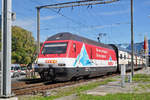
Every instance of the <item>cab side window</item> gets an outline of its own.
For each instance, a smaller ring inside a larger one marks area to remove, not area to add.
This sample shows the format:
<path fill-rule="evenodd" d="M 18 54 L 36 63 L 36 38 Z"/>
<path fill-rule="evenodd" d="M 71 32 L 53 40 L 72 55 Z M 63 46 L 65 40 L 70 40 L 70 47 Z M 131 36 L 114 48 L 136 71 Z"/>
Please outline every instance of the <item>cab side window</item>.
<path fill-rule="evenodd" d="M 76 44 L 74 42 L 73 45 L 74 52 L 76 52 Z"/>

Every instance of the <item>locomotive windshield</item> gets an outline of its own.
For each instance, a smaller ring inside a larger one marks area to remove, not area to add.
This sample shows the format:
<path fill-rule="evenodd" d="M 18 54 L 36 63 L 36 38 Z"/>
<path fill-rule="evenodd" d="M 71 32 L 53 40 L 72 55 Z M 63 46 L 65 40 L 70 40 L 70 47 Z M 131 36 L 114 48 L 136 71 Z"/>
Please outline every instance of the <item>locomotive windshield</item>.
<path fill-rule="evenodd" d="M 60 42 L 58 43 L 46 43 L 43 48 L 42 53 L 43 54 L 61 54 L 66 53 L 67 47 L 67 42 Z"/>

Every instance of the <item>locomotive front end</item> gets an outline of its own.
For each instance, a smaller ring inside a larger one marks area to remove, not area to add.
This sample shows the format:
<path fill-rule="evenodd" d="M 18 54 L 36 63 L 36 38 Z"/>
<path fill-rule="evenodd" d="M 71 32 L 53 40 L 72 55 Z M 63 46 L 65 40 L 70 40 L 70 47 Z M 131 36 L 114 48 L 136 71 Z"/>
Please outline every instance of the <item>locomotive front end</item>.
<path fill-rule="evenodd" d="M 43 45 L 41 49 L 40 54 L 39 54 L 37 62 L 38 66 L 36 69 L 37 73 L 38 72 L 42 79 L 51 80 L 55 80 L 57 76 L 58 77 L 64 75 L 65 71 L 64 70 L 66 66 L 67 60 L 66 61 L 67 52 L 67 48 L 68 42 L 66 41 L 46 41 Z"/>

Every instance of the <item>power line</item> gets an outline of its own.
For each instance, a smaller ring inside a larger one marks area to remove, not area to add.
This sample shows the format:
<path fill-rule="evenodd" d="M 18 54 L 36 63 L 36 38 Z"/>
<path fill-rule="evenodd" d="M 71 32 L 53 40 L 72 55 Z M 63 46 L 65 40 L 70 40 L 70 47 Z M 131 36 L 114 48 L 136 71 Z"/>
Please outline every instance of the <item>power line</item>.
<path fill-rule="evenodd" d="M 95 20 L 96 18 L 96 22 L 99 24 L 101 24 L 100 19 L 101 18 L 97 18 L 97 15 L 96 15 L 94 11 L 93 13 L 94 9 L 93 11 L 89 10 L 87 10 L 90 15 L 94 17 L 93 19 Z"/>
<path fill-rule="evenodd" d="M 75 23 L 75 24 L 82 25 L 86 27 L 87 25 L 84 24 L 76 21 L 72 19 L 71 18 L 66 16 L 59 11 L 53 10 L 55 9 L 49 9 L 54 12 L 67 19 Z"/>
<path fill-rule="evenodd" d="M 114 2 L 119 0 L 104 1 L 105 0 L 85 0 L 83 1 L 75 1 L 71 2 L 61 3 L 49 5 L 41 6 L 37 7 L 38 9 L 45 8 L 50 8 L 48 9 L 53 8 L 60 8 L 58 9 L 60 10 L 56 11 L 53 9 L 51 9 L 52 11 L 57 13 L 67 19 L 77 24 L 81 25 L 82 24 L 84 26 L 88 26 L 84 24 L 83 24 L 72 19 L 68 17 L 61 13 L 60 12 L 61 8 L 72 7 L 73 9 L 73 6 L 81 6 L 86 5 L 91 6 L 97 4 L 104 4 Z M 99 1 L 103 1 L 104 2 L 97 2 Z M 83 3 L 85 4 L 80 4 Z"/>
<path fill-rule="evenodd" d="M 62 16 L 67 19 L 75 23 L 75 24 L 82 25 L 85 27 L 90 27 L 80 22 L 78 22 L 74 20 L 69 17 L 66 16 L 60 12 L 61 8 L 63 7 L 64 9 L 65 5 L 64 7 L 62 6 L 60 8 L 58 7 L 55 8 L 59 8 L 59 10 L 57 11 L 53 9 L 50 9 L 51 7 L 49 6 L 52 6 L 52 8 L 55 6 L 63 5 L 69 4 L 73 4 L 76 3 L 74 4 L 78 3 L 79 4 L 85 2 L 83 3 L 87 2 L 91 2 L 95 1 L 93 2 L 102 1 L 104 2 L 101 2 L 102 4 L 105 3 L 104 4 L 107 3 L 118 1 L 118 0 L 107 1 L 99 0 L 86 0 L 82 1 L 77 1 L 62 3 L 55 4 L 43 6 L 36 7 L 39 9 L 40 7 L 40 9 L 43 8 L 49 8 L 50 10 L 60 15 L 61 16 Z M 90 6 L 92 6 L 92 4 L 87 5 Z M 91 29 L 93 26 L 90 26 Z M 78 5 L 81 6 L 83 5 Z M 47 29 L 46 28 L 46 30 L 47 30 Z"/>
<path fill-rule="evenodd" d="M 65 8 L 70 7 L 83 6 L 87 6 L 101 4 L 114 3 L 112 2 L 120 1 L 118 0 L 106 0 L 108 1 L 100 0 L 85 0 L 83 1 L 75 1 L 71 2 L 59 3 L 50 5 L 38 6 L 37 8 L 41 9 L 42 8 Z"/>

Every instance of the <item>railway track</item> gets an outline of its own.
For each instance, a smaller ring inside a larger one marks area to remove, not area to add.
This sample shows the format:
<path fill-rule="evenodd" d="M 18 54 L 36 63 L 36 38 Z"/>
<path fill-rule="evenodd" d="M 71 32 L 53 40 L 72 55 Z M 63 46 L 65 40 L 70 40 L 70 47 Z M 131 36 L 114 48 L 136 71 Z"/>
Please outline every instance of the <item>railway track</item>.
<path fill-rule="evenodd" d="M 104 81 L 104 79 L 111 77 L 113 77 L 121 74 L 117 73 L 114 73 L 112 74 L 106 75 L 93 78 L 86 79 L 82 79 L 77 81 L 73 81 L 61 82 L 53 83 L 49 81 L 43 81 L 40 79 L 35 79 L 24 82 L 20 82 L 13 84 L 12 85 L 12 92 L 16 95 L 25 95 L 41 93 L 45 93 L 46 90 L 51 89 L 57 88 L 60 87 L 69 86 L 77 84 L 84 83 L 96 80 L 103 81 Z M 130 73 L 130 71 L 126 72 L 129 73 Z M 134 70 L 137 71 L 139 70 Z"/>
<path fill-rule="evenodd" d="M 73 81 L 54 83 L 46 81 L 47 82 L 40 81 L 42 82 L 38 81 L 40 82 L 38 83 L 31 82 L 31 84 L 29 83 L 20 82 L 22 83 L 16 83 L 19 85 L 15 86 L 17 85 L 12 85 L 12 91 L 15 95 L 19 96 L 17 95 L 26 95 L 33 94 L 31 95 L 39 93 L 44 93 L 46 90 L 51 89 L 57 88 L 60 87 L 68 86 L 71 85 L 69 86 L 76 84 L 87 82 L 89 82 L 93 80 L 99 80 L 103 81 L 103 79 L 107 79 L 106 78 L 118 75 L 119 74 L 113 74 L 111 75 L 104 76 L 88 79 L 82 79 L 77 81 Z"/>
<path fill-rule="evenodd" d="M 42 81 L 39 77 L 39 79 L 27 79 L 19 80 L 20 82 L 13 83 L 12 86 L 12 90 L 14 88 L 23 87 L 31 84 L 35 84 L 44 82 L 46 81 Z"/>

